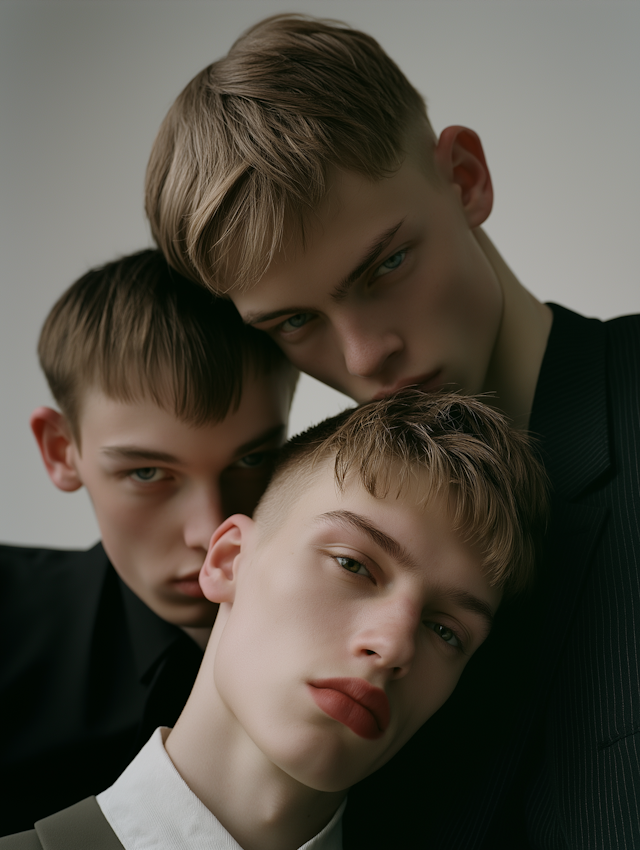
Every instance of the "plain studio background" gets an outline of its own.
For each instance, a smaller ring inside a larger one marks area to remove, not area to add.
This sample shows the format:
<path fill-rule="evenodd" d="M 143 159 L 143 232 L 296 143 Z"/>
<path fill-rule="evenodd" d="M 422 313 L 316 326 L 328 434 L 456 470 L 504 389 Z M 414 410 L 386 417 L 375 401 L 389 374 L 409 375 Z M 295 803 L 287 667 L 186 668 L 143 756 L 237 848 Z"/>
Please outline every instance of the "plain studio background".
<path fill-rule="evenodd" d="M 496 203 L 486 229 L 522 282 L 541 299 L 555 301 L 601 319 L 638 311 L 640 169 L 637 164 L 640 117 L 638 106 L 640 3 L 577 0 L 236 0 L 4 0 L 0 1 L 1 229 L 3 270 L 0 297 L 1 482 L 0 541 L 62 547 L 85 547 L 100 536 L 85 492 L 60 494 L 47 479 L 27 423 L 32 408 L 52 402 L 35 356 L 36 337 L 46 313 L 63 290 L 89 267 L 151 244 L 142 201 L 144 171 L 153 138 L 171 102 L 195 72 L 226 52 L 240 32 L 259 18 L 286 10 L 339 18 L 374 35 L 426 97 L 436 132 L 454 122 L 474 128 L 481 135 L 493 177 Z M 294 401 L 292 432 L 347 406 L 346 398 L 305 378 Z"/>

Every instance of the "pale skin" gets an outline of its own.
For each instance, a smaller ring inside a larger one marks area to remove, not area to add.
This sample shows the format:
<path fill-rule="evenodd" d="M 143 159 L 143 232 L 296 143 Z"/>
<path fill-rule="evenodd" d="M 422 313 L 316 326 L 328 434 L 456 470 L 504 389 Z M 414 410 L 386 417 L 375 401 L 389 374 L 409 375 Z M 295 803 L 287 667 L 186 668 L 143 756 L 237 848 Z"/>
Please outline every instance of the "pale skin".
<path fill-rule="evenodd" d="M 204 592 L 220 609 L 195 687 L 178 722 L 165 741 L 168 754 L 188 785 L 245 850 L 295 850 L 329 822 L 350 786 L 385 763 L 451 694 L 469 658 L 486 637 L 502 594 L 483 573 L 478 553 L 456 535 L 443 502 L 420 506 L 421 478 L 397 499 L 395 492 L 384 499 L 375 499 L 354 479 L 341 491 L 336 487 L 329 461 L 273 533 L 243 515 L 230 517 L 215 534 L 200 577 Z M 336 695 L 325 683 L 334 677 L 364 683 L 364 688 L 386 694 L 389 715 L 372 736 L 365 731 L 372 715 L 355 705 L 357 720 L 335 719 L 316 700 L 314 693 Z"/>
<path fill-rule="evenodd" d="M 47 471 L 56 488 L 71 492 L 85 485 L 92 500 L 106 553 L 124 582 L 161 618 L 180 627 L 204 649 L 218 608 L 203 595 L 197 578 L 214 531 L 228 515 L 241 511 L 251 514 L 268 482 L 275 453 L 284 440 L 291 397 L 290 382 L 282 372 L 247 381 L 238 411 L 230 412 L 222 422 L 193 427 L 149 400 L 118 402 L 96 388 L 86 390 L 79 423 L 80 440 L 76 442 L 62 413 L 44 406 L 33 412 L 30 422 Z"/>
<path fill-rule="evenodd" d="M 404 385 L 416 384 L 428 391 L 443 388 L 496 395 L 487 401 L 506 413 L 517 427 L 527 428 L 537 381 L 552 322 L 552 312 L 522 286 L 481 228 L 493 206 L 493 187 L 480 140 L 473 131 L 454 125 L 443 130 L 433 154 L 436 177 L 427 173 L 419 138 L 397 172 L 375 182 L 354 173 L 333 169 L 326 198 L 308 220 L 304 247 L 294 239 L 286 239 L 264 276 L 253 287 L 229 292 L 245 321 L 269 333 L 297 367 L 361 402 L 390 394 Z"/>

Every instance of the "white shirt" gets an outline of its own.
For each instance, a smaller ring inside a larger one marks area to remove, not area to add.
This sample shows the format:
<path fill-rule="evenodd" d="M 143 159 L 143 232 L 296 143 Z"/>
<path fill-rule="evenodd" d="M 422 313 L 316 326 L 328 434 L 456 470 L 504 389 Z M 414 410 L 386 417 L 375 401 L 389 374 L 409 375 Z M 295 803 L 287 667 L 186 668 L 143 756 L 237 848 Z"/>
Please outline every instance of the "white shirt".
<path fill-rule="evenodd" d="M 164 727 L 156 730 L 150 739 L 114 784 L 96 797 L 102 812 L 126 850 L 222 850 L 243 850 L 240 846 L 186 784 L 171 761 L 164 747 L 164 742 L 170 730 Z M 298 850 L 342 850 L 342 817 L 346 804 L 346 799 L 328 824 L 314 837 Z"/>

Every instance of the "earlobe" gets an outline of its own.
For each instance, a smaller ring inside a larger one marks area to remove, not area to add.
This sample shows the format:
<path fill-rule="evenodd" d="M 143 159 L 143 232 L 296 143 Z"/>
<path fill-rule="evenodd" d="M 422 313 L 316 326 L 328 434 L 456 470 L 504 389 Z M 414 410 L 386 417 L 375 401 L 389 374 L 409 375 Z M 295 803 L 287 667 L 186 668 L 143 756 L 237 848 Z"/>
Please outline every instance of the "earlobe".
<path fill-rule="evenodd" d="M 64 416 L 57 411 L 47 407 L 40 407 L 33 412 L 30 418 L 30 425 L 38 445 L 45 467 L 50 478 L 58 489 L 69 492 L 77 490 L 83 485 L 73 460 L 74 448 L 74 443 L 69 426 Z"/>
<path fill-rule="evenodd" d="M 491 178 L 480 139 L 474 131 L 461 126 L 451 126 L 442 131 L 434 153 L 437 165 L 444 179 L 455 188 L 459 194 L 464 214 L 470 228 L 479 227 L 489 216 L 493 203 L 493 191 Z"/>
<path fill-rule="evenodd" d="M 209 550 L 200 573 L 199 581 L 204 595 L 210 601 L 220 603 L 225 602 L 232 603 L 234 599 L 238 566 L 238 557 L 247 544 L 255 526 L 254 522 L 247 515 L 235 514 L 224 521 L 213 534 L 210 544 Z"/>

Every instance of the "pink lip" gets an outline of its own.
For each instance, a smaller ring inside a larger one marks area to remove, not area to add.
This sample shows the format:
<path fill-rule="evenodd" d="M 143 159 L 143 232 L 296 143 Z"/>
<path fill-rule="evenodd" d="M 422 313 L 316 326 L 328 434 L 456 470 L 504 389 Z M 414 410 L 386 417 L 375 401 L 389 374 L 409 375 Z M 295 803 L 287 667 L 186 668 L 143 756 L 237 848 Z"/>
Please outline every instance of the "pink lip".
<path fill-rule="evenodd" d="M 173 587 L 180 592 L 188 596 L 196 598 L 205 598 L 199 583 L 199 571 L 192 574 L 172 581 Z"/>
<path fill-rule="evenodd" d="M 318 707 L 333 719 L 345 725 L 361 737 L 371 740 L 381 738 L 390 723 L 390 708 L 388 699 L 384 691 L 359 678 L 329 678 L 309 682 L 311 694 Z"/>
<path fill-rule="evenodd" d="M 439 388 L 439 377 L 442 370 L 438 369 L 424 375 L 400 380 L 392 386 L 381 390 L 373 396 L 373 400 L 377 400 L 385 398 L 393 394 L 404 387 L 415 386 L 425 392 L 429 392 Z"/>

